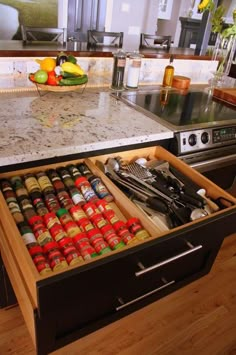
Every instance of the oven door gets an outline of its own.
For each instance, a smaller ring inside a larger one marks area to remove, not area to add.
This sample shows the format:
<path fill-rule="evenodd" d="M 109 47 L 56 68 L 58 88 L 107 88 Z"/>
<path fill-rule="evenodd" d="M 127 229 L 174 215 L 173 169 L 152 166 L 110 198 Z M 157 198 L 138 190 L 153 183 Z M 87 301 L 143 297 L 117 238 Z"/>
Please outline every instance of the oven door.
<path fill-rule="evenodd" d="M 209 179 L 221 187 L 226 190 L 234 196 L 236 196 L 236 155 L 235 146 L 229 146 L 231 147 L 226 147 L 209 151 L 205 151 L 200 153 L 193 153 L 185 156 L 179 157 L 183 160 L 189 165 L 201 173 Z"/>

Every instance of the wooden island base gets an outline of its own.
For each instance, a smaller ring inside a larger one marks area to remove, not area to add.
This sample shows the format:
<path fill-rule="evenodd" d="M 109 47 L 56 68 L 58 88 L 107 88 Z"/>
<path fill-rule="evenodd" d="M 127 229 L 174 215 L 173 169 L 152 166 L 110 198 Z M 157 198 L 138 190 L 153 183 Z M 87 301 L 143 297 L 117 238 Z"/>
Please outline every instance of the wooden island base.
<path fill-rule="evenodd" d="M 67 346 L 51 353 L 55 355 L 89 355 L 93 354 L 106 355 L 110 354 L 133 355 L 169 354 L 178 355 L 232 355 L 236 354 L 236 234 L 225 239 L 211 271 L 209 274 L 152 304 Z M 0 310 L 0 355 L 31 355 L 36 354 L 19 308 L 19 306 Z"/>

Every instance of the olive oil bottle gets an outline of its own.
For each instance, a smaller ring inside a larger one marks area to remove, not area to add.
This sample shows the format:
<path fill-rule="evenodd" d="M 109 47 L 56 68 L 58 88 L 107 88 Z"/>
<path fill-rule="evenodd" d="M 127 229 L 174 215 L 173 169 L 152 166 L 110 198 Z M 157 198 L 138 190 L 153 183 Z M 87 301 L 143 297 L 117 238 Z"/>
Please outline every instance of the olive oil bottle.
<path fill-rule="evenodd" d="M 164 73 L 162 86 L 165 87 L 171 87 L 172 85 L 173 78 L 174 74 L 174 66 L 172 64 L 174 59 L 172 55 L 171 55 L 170 59 L 170 63 L 165 67 L 165 69 Z"/>

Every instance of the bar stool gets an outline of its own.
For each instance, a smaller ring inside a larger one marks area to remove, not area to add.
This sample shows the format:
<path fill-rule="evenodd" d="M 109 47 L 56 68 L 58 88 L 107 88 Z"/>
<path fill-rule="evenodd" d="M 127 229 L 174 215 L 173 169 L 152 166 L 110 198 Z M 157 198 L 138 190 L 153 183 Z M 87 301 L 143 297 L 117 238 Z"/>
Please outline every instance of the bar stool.
<path fill-rule="evenodd" d="M 171 36 L 167 35 L 154 35 L 142 33 L 140 35 L 140 44 L 139 48 L 141 49 L 150 48 L 160 48 L 169 50 L 171 45 Z"/>
<path fill-rule="evenodd" d="M 123 40 L 124 34 L 123 32 L 112 32 L 102 31 L 92 30 L 88 30 L 87 33 L 87 47 L 90 48 L 94 47 L 101 46 L 115 47 L 122 48 L 123 44 Z"/>
<path fill-rule="evenodd" d="M 24 44 L 32 43 L 34 41 L 41 41 L 58 42 L 62 42 L 64 46 L 65 45 L 67 41 L 67 28 L 53 28 L 33 27 L 21 25 L 21 29 L 22 39 Z"/>

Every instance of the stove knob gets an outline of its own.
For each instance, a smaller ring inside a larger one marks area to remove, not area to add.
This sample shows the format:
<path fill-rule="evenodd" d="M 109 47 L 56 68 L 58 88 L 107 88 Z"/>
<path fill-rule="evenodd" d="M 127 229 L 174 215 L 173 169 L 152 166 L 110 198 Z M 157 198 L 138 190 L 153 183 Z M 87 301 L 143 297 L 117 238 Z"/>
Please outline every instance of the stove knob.
<path fill-rule="evenodd" d="M 201 136 L 201 141 L 204 145 L 205 144 L 209 142 L 209 134 L 207 132 L 203 132 Z"/>
<path fill-rule="evenodd" d="M 192 146 L 196 145 L 197 141 L 197 136 L 195 134 L 191 134 L 188 139 L 189 145 Z"/>

